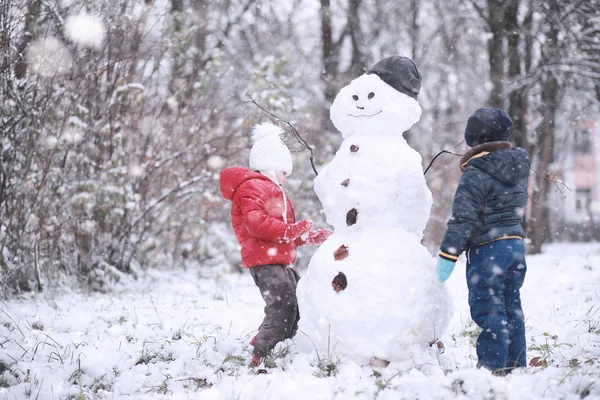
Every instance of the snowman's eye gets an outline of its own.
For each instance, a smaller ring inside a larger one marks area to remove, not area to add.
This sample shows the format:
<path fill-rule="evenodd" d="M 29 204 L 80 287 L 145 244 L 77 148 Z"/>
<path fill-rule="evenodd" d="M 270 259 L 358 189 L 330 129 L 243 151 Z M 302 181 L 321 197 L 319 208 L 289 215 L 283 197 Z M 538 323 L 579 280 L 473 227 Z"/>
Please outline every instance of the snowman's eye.
<path fill-rule="evenodd" d="M 356 95 L 354 95 L 352 96 L 353 100 L 358 101 L 359 99 L 360 98 Z"/>
<path fill-rule="evenodd" d="M 368 99 L 371 99 L 376 95 L 372 92 L 370 92 L 368 95 Z"/>

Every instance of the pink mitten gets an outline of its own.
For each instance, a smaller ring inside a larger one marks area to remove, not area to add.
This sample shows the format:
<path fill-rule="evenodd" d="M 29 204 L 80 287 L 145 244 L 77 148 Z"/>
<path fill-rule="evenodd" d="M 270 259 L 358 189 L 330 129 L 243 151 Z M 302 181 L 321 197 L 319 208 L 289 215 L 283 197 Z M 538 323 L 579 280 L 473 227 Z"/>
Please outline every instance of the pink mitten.
<path fill-rule="evenodd" d="M 301 220 L 292 224 L 287 224 L 284 235 L 283 240 L 287 242 L 292 241 L 306 234 L 311 230 L 314 225 L 313 221 L 307 220 Z"/>
<path fill-rule="evenodd" d="M 312 246 L 320 245 L 327 240 L 327 238 L 334 232 L 328 228 L 318 229 L 313 231 L 309 231 L 307 239 L 304 241 L 303 245 Z"/>

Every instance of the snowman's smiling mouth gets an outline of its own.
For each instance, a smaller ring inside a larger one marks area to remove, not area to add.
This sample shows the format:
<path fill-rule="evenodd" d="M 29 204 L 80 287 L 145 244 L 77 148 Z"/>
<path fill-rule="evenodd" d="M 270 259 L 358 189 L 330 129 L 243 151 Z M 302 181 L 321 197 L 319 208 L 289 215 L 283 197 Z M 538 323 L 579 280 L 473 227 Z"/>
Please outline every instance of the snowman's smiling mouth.
<path fill-rule="evenodd" d="M 373 114 L 366 114 L 360 115 L 348 114 L 348 116 L 351 116 L 357 118 L 367 117 L 372 117 L 381 113 L 383 111 L 381 110 Z"/>

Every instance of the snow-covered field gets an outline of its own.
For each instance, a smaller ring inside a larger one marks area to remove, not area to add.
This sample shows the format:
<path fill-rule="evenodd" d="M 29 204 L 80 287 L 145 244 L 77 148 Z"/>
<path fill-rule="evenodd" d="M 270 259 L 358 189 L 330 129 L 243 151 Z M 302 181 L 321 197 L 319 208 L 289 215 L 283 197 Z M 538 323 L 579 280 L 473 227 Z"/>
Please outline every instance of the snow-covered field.
<path fill-rule="evenodd" d="M 561 399 L 600 399 L 600 244 L 564 244 L 549 246 L 543 255 L 529 256 L 527 277 L 522 293 L 527 329 L 529 368 L 505 377 L 497 377 L 477 368 L 473 344 L 477 333 L 468 313 L 463 261 L 459 263 L 448 283 L 455 300 L 455 316 L 443 340 L 447 351 L 441 355 L 431 352 L 407 363 L 393 363 L 381 370 L 343 360 L 329 360 L 326 355 L 302 350 L 291 341 L 278 345 L 270 368 L 249 369 L 251 349 L 249 342 L 262 318 L 262 299 L 249 274 L 223 276 L 216 280 L 201 279 L 195 271 L 181 272 L 151 271 L 148 276 L 111 293 L 71 294 L 49 298 L 42 296 L 0 303 L 0 399 L 157 399 L 161 398 L 202 399 Z"/>

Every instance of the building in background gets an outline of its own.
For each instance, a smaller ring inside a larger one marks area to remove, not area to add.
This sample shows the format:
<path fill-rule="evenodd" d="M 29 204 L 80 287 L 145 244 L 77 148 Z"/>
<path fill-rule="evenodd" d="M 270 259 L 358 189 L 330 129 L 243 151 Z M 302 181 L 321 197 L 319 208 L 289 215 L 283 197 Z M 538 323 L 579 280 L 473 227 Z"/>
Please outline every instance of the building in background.
<path fill-rule="evenodd" d="M 600 122 L 590 119 L 577 120 L 573 125 L 573 131 L 564 142 L 566 147 L 558 150 L 563 153 L 560 177 L 566 186 L 557 189 L 556 211 L 563 210 L 556 213 L 554 222 L 556 229 L 554 239 L 565 240 L 600 240 Z"/>

